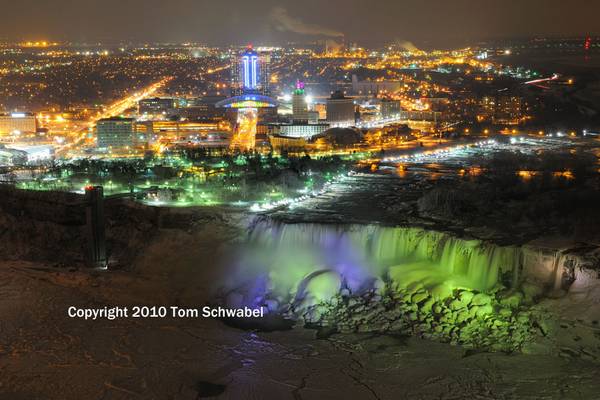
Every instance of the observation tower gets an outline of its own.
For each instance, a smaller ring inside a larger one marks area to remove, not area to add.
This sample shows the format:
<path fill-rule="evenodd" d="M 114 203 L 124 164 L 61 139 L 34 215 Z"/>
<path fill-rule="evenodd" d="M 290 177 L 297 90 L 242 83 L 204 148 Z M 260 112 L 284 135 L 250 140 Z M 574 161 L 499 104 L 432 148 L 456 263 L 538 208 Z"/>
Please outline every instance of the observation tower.
<path fill-rule="evenodd" d="M 278 107 L 277 101 L 269 96 L 268 58 L 257 53 L 250 45 L 244 52 L 232 61 L 232 97 L 217 103 L 217 107 L 237 109 L 237 120 L 230 146 L 231 149 L 246 151 L 254 149 L 258 118 L 258 109 Z"/>

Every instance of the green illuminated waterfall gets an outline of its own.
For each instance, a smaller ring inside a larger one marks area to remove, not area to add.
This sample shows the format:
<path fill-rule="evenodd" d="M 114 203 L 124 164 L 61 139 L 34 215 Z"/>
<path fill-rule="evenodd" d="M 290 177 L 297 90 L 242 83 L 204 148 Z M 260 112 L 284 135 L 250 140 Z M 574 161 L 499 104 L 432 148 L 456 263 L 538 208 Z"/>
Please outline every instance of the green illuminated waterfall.
<path fill-rule="evenodd" d="M 502 246 L 480 240 L 460 238 L 448 233 L 413 227 L 388 227 L 378 225 L 283 223 L 267 218 L 257 218 L 250 227 L 248 236 L 225 275 L 222 292 L 224 302 L 231 307 L 243 306 L 263 307 L 278 315 L 321 327 L 332 327 L 339 332 L 398 332 L 470 346 L 512 351 L 519 349 L 534 336 L 536 316 L 528 309 L 544 290 L 560 287 L 564 268 L 570 257 L 555 251 L 528 246 Z"/>
<path fill-rule="evenodd" d="M 269 273 L 276 290 L 278 285 L 284 285 L 281 289 L 290 290 L 304 277 L 317 270 L 329 270 L 337 272 L 351 290 L 360 290 L 367 281 L 379 278 L 391 280 L 402 287 L 419 282 L 429 288 L 440 285 L 484 291 L 491 289 L 501 280 L 511 283 L 517 279 L 521 261 L 521 249 L 517 247 L 503 247 L 475 240 L 464 240 L 442 232 L 428 231 L 420 228 L 388 227 L 373 225 L 284 224 L 268 220 L 259 220 L 251 229 L 249 241 L 249 253 L 245 255 L 251 269 L 257 268 Z"/>

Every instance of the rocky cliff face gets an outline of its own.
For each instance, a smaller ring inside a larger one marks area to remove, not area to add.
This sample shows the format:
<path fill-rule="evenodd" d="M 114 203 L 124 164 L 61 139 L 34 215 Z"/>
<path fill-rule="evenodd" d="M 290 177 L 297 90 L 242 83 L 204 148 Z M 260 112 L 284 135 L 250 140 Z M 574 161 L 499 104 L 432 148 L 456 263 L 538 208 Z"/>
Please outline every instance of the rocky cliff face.
<path fill-rule="evenodd" d="M 3 259 L 40 261 L 66 262 L 77 264 L 82 263 L 85 255 L 85 208 L 83 204 L 83 196 L 69 193 L 37 192 L 19 190 L 8 187 L 0 187 L 0 253 Z"/>
<path fill-rule="evenodd" d="M 75 193 L 26 191 L 7 187 L 0 187 L 0 258 L 7 260 L 39 261 L 62 264 L 71 267 L 79 267 L 85 264 L 88 247 L 86 220 L 86 205 L 84 196 Z M 224 214 L 216 209 L 173 209 L 150 207 L 125 199 L 114 199 L 106 198 L 104 204 L 107 253 L 110 265 L 115 268 L 129 267 L 146 247 L 150 246 L 159 233 L 172 230 L 188 232 L 219 220 L 224 221 Z"/>

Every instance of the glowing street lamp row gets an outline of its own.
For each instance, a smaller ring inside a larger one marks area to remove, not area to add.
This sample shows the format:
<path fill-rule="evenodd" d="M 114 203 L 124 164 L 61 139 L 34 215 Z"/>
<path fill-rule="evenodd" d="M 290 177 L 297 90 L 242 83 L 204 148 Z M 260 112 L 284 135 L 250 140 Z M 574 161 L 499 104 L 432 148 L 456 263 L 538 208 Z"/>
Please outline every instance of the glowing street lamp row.
<path fill-rule="evenodd" d="M 264 212 L 273 210 L 278 208 L 292 206 L 306 200 L 326 193 L 332 185 L 340 181 L 345 177 L 351 174 L 351 171 L 346 174 L 340 174 L 336 176 L 329 181 L 325 183 L 321 189 L 299 197 L 282 199 L 278 201 L 274 202 L 270 202 L 262 204 L 256 203 L 250 207 L 250 211 L 255 212 Z"/>
<path fill-rule="evenodd" d="M 436 150 L 410 155 L 405 155 L 393 157 L 388 157 L 383 159 L 383 162 L 387 162 L 392 163 L 397 162 L 401 162 L 420 161 L 427 158 L 440 158 L 454 155 L 461 151 L 473 146 L 480 147 L 488 147 L 496 145 L 498 143 L 494 140 L 488 140 L 482 141 L 472 144 L 466 145 L 461 145 L 450 148 Z"/>

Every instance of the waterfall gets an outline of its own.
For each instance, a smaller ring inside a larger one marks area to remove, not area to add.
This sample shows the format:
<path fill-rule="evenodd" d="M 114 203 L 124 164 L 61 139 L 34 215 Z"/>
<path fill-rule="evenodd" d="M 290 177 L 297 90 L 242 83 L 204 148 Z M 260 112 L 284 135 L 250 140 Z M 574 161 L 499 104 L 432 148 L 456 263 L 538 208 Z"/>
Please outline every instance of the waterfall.
<path fill-rule="evenodd" d="M 553 290 L 556 294 L 562 290 L 569 290 L 569 287 L 575 278 L 575 271 L 582 261 L 582 257 L 575 252 L 570 252 L 567 247 L 561 247 L 554 244 L 549 245 L 542 242 L 536 242 L 523 246 L 521 251 L 523 260 L 523 279 L 536 282 L 545 287 L 548 291 Z M 565 275 L 572 275 L 573 280 L 564 280 Z"/>
<path fill-rule="evenodd" d="M 509 288 L 517 288 L 525 279 L 546 290 L 557 289 L 562 285 L 563 271 L 570 258 L 560 252 L 533 246 L 501 246 L 481 240 L 459 238 L 448 233 L 413 227 L 389 227 L 377 225 L 295 223 L 285 223 L 266 218 L 254 220 L 249 230 L 247 239 L 232 257 L 231 270 L 227 271 L 223 289 L 243 292 L 247 303 L 256 303 L 268 297 L 284 303 L 296 297 L 300 281 L 318 271 L 329 271 L 340 280 L 340 286 L 357 295 L 387 281 L 393 287 L 422 286 L 431 291 L 439 286 L 442 294 L 450 294 L 455 289 L 465 289 L 486 292 L 501 284 Z"/>
<path fill-rule="evenodd" d="M 246 306 L 265 308 L 274 315 L 286 319 L 302 321 L 313 326 L 334 327 L 342 332 L 380 332 L 395 331 L 479 347 L 508 351 L 519 349 L 529 339 L 535 322 L 527 309 L 539 296 L 549 292 L 560 293 L 574 276 L 573 288 L 578 288 L 580 293 L 595 282 L 593 277 L 585 275 L 577 256 L 572 252 L 532 243 L 522 246 L 501 246 L 487 241 L 457 237 L 449 233 L 414 227 L 388 227 L 379 225 L 294 223 L 283 223 L 266 217 L 253 220 L 246 240 L 232 256 L 231 270 L 225 270 L 222 299 L 229 307 Z"/>
<path fill-rule="evenodd" d="M 462 239 L 447 233 L 412 227 L 388 227 L 377 225 L 283 223 L 264 218 L 256 221 L 250 229 L 247 241 L 235 258 L 235 269 L 227 274 L 228 286 L 231 290 L 242 281 L 250 281 L 255 298 L 265 295 L 259 291 L 274 292 L 281 301 L 295 297 L 299 282 L 316 271 L 330 270 L 342 279 L 341 285 L 355 294 L 370 288 L 378 280 L 390 281 L 401 286 L 417 284 L 432 288 L 438 285 L 482 291 L 488 291 L 501 282 L 506 285 L 515 286 L 520 278 L 520 272 L 523 268 L 523 248 L 514 246 L 500 246 L 478 240 Z"/>

